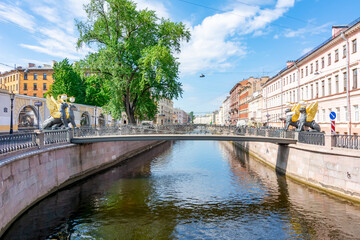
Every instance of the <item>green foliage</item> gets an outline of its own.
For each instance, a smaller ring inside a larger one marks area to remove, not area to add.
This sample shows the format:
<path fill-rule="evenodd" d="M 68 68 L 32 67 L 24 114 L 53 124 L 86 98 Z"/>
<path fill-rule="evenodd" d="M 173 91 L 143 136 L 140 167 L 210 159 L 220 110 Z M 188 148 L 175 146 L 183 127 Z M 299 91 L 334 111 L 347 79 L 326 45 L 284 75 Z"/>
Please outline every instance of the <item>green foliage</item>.
<path fill-rule="evenodd" d="M 103 106 L 107 104 L 109 100 L 110 96 L 109 95 L 110 90 L 108 86 L 106 86 L 106 84 L 102 82 L 100 77 L 97 75 L 92 75 L 90 76 L 89 76 L 84 79 L 85 81 L 86 88 L 85 93 L 85 104 L 89 105 L 98 106 Z"/>
<path fill-rule="evenodd" d="M 195 117 L 194 113 L 192 110 L 189 114 L 191 122 L 192 123 L 194 123 Z"/>
<path fill-rule="evenodd" d="M 56 99 L 58 95 L 65 94 L 69 95 L 67 97 L 74 96 L 77 103 L 85 103 L 85 86 L 84 82 L 79 73 L 74 70 L 73 66 L 69 62 L 66 58 L 62 61 L 54 64 L 53 71 L 54 69 L 53 77 L 54 81 L 47 93 L 52 94 Z"/>
<path fill-rule="evenodd" d="M 89 54 L 80 64 L 83 68 L 99 74 L 100 82 L 109 87 L 109 101 L 106 107 L 114 117 L 120 117 L 122 111 L 126 111 L 129 123 L 135 123 L 135 119 L 153 119 L 157 111 L 156 102 L 162 98 L 172 99 L 180 97 L 182 93 L 181 83 L 177 81 L 179 64 L 174 54 L 180 52 L 180 45 L 182 40 L 189 41 L 190 33 L 182 23 L 174 23 L 168 20 L 157 18 L 154 11 L 144 10 L 136 11 L 136 6 L 131 0 L 92 0 L 85 8 L 89 19 L 85 22 L 76 22 L 79 33 L 78 48 L 85 44 L 91 47 L 96 47 L 96 52 Z"/>

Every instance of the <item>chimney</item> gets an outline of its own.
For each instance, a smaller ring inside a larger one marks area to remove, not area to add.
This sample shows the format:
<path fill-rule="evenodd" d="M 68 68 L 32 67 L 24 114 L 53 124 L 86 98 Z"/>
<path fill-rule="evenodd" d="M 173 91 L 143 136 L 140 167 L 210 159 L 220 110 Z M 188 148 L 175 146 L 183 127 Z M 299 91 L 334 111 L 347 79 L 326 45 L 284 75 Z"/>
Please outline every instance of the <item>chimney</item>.
<path fill-rule="evenodd" d="M 287 68 L 289 68 L 294 65 L 295 61 L 291 60 L 293 61 L 287 61 Z"/>
<path fill-rule="evenodd" d="M 28 68 L 34 67 L 37 66 L 33 63 L 28 63 Z"/>
<path fill-rule="evenodd" d="M 338 25 L 336 26 L 332 26 L 332 38 L 334 38 L 339 35 L 342 31 L 346 30 L 349 27 L 346 25 Z"/>
<path fill-rule="evenodd" d="M 54 64 L 58 62 L 54 60 L 52 60 L 52 67 L 54 67 Z"/>

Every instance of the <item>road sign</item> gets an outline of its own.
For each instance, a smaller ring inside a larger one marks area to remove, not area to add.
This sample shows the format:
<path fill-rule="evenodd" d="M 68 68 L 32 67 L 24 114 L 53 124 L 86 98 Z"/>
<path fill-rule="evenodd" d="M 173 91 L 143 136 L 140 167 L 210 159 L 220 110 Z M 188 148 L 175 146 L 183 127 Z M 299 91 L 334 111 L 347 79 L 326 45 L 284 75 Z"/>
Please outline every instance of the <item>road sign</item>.
<path fill-rule="evenodd" d="M 332 120 L 336 119 L 336 113 L 332 111 L 329 116 L 330 116 L 331 121 Z"/>
<path fill-rule="evenodd" d="M 332 135 L 336 133 L 335 130 L 335 120 L 331 120 L 331 133 Z"/>
<path fill-rule="evenodd" d="M 42 106 L 43 105 L 42 102 L 35 102 L 34 105 L 37 106 Z"/>

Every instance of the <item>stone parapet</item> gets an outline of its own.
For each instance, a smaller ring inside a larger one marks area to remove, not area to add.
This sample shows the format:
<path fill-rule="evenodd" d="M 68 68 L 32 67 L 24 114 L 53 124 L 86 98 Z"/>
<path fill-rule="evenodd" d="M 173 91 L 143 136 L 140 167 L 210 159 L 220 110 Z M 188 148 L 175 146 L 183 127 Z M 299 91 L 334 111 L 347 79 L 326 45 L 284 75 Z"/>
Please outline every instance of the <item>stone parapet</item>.
<path fill-rule="evenodd" d="M 0 160 L 0 237 L 11 223 L 26 210 L 37 202 L 54 192 L 80 179 L 90 175 L 108 167 L 112 166 L 124 160 L 161 143 L 160 141 L 124 142 L 108 142 L 85 144 L 78 145 L 72 144 L 66 144 L 37 150 L 32 152 L 28 152 L 15 156 Z M 38 133 L 43 136 L 45 133 Z"/>
<path fill-rule="evenodd" d="M 279 145 L 271 143 L 256 143 L 236 142 L 236 144 L 251 155 L 275 169 L 276 171 L 296 180 L 311 186 L 336 195 L 355 201 L 360 202 L 360 154 L 359 150 L 337 148 L 332 146 L 332 141 L 334 141 L 334 137 L 330 135 L 325 135 L 325 146 L 314 145 L 298 143 L 294 145 Z"/>

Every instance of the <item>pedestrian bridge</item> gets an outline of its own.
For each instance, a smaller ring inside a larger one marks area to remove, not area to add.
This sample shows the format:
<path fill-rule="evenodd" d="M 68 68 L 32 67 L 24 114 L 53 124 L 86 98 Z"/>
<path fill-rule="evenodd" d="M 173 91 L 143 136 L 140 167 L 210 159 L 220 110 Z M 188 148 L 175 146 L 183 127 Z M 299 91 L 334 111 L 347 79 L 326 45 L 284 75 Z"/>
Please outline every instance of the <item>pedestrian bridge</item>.
<path fill-rule="evenodd" d="M 257 142 L 266 142 L 284 145 L 293 144 L 297 144 L 297 139 L 293 131 L 284 131 L 280 129 L 247 128 L 249 127 L 238 128 L 234 126 L 195 125 L 190 123 L 189 125 L 144 125 L 125 125 L 102 128 L 84 128 L 68 129 L 48 130 L 26 133 L 20 133 L 0 136 L 0 155 L 18 150 L 32 148 L 42 148 L 48 145 L 67 143 L 82 144 L 100 142 L 123 141 L 164 141 L 179 140 L 202 141 L 234 141 Z M 323 134 L 317 136 L 313 134 L 306 139 L 315 139 L 319 138 L 322 142 Z"/>
<path fill-rule="evenodd" d="M 165 141 L 174 140 L 209 141 L 234 141 L 257 142 L 267 142 L 279 144 L 283 145 L 294 144 L 298 141 L 297 140 L 286 138 L 280 138 L 260 136 L 252 136 L 230 135 L 212 135 L 190 134 L 148 134 L 144 135 L 122 135 L 96 136 L 78 137 L 74 137 L 71 139 L 71 143 L 80 144 L 100 142 L 125 141 L 160 141 L 167 140 Z"/>
<path fill-rule="evenodd" d="M 267 142 L 279 144 L 295 144 L 297 141 L 293 139 L 293 135 L 279 134 L 282 132 L 278 130 L 271 131 L 267 129 L 251 129 L 222 126 L 200 125 L 176 125 L 154 126 L 127 126 L 120 129 L 116 128 L 100 129 L 95 130 L 93 129 L 80 129 L 75 131 L 70 143 L 81 144 L 99 142 L 122 141 L 162 141 L 179 140 L 202 141 L 235 141 L 258 142 Z"/>

